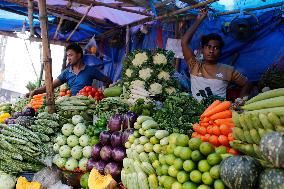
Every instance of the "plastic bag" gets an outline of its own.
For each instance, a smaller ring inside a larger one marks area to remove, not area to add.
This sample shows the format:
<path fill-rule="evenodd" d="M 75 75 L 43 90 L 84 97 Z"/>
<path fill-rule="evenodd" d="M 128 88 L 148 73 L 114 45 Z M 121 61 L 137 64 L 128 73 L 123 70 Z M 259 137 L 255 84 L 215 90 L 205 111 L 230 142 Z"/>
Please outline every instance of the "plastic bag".
<path fill-rule="evenodd" d="M 84 49 L 85 53 L 86 54 L 90 54 L 95 55 L 97 52 L 97 44 L 95 38 L 95 36 L 93 36 L 89 42 L 87 44 Z"/>
<path fill-rule="evenodd" d="M 61 180 L 60 174 L 60 170 L 56 169 L 58 168 L 51 167 L 49 168 L 47 167 L 36 173 L 33 178 L 33 181 L 36 181 L 42 184 L 43 188 L 47 188 L 55 184 L 59 181 Z"/>
<path fill-rule="evenodd" d="M 63 182 L 59 181 L 57 183 L 53 185 L 46 189 L 73 189 L 73 187 L 63 184 L 61 183 Z"/>

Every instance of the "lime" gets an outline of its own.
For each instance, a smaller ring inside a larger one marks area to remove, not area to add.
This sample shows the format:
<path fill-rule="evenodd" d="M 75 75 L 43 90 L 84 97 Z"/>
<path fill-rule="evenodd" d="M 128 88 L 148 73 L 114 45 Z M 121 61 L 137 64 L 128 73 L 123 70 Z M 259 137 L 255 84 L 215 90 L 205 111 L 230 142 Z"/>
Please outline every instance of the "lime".
<path fill-rule="evenodd" d="M 219 164 L 222 160 L 221 155 L 217 153 L 213 153 L 213 154 L 208 155 L 207 160 L 209 164 L 213 166 Z"/>
<path fill-rule="evenodd" d="M 195 169 L 195 163 L 191 160 L 186 160 L 185 162 L 184 160 L 183 167 L 184 170 L 189 172 Z"/>
<path fill-rule="evenodd" d="M 174 152 L 175 147 L 176 149 L 176 145 L 174 144 L 170 144 L 168 145 L 167 145 L 166 149 L 166 153 L 169 154 L 173 154 Z"/>
<path fill-rule="evenodd" d="M 166 156 L 162 154 L 159 154 L 159 162 L 162 164 L 166 164 Z"/>
<path fill-rule="evenodd" d="M 202 154 L 206 156 L 212 153 L 213 151 L 214 153 L 214 148 L 213 147 L 210 143 L 206 142 L 203 142 L 200 146 L 200 148 L 199 149 Z"/>
<path fill-rule="evenodd" d="M 155 160 L 152 164 L 152 165 L 155 169 L 160 166 L 160 162 L 157 160 Z"/>
<path fill-rule="evenodd" d="M 210 189 L 212 188 L 206 185 L 201 185 L 196 188 L 198 189 Z"/>
<path fill-rule="evenodd" d="M 185 182 L 183 185 L 183 189 L 197 189 L 197 184 L 196 184 L 192 182 L 188 181 L 189 182 Z"/>
<path fill-rule="evenodd" d="M 181 170 L 183 167 L 183 160 L 179 158 L 175 159 L 173 166 L 174 164 L 174 166 L 177 170 Z"/>
<path fill-rule="evenodd" d="M 202 174 L 202 180 L 204 184 L 208 185 L 212 185 L 214 181 L 214 179 L 210 176 L 209 172 L 206 172 Z"/>
<path fill-rule="evenodd" d="M 190 139 L 188 144 L 190 149 L 193 150 L 199 150 L 200 145 L 202 142 L 200 138 L 192 138 Z"/>
<path fill-rule="evenodd" d="M 217 179 L 219 180 L 215 180 L 214 183 L 214 189 L 225 189 L 226 188 L 225 185 L 221 179 Z"/>
<path fill-rule="evenodd" d="M 180 171 L 179 173 L 178 171 L 177 178 L 178 182 L 183 183 L 184 183 L 189 180 L 189 174 L 184 171 Z"/>
<path fill-rule="evenodd" d="M 165 188 L 171 189 L 171 188 L 174 182 L 175 184 L 176 180 L 176 179 L 172 177 L 168 176 L 165 178 L 164 185 Z"/>
<path fill-rule="evenodd" d="M 162 175 L 168 175 L 168 172 L 169 166 L 165 164 L 163 165 L 162 165 L 161 169 Z"/>
<path fill-rule="evenodd" d="M 198 162 L 198 170 L 202 172 L 208 172 L 209 171 L 211 167 L 207 161 L 208 160 L 202 160 Z"/>
<path fill-rule="evenodd" d="M 196 170 L 195 170 L 191 172 L 190 175 L 190 180 L 196 183 L 201 183 L 202 177 L 202 175 L 200 171 Z"/>
<path fill-rule="evenodd" d="M 220 165 L 216 165 L 214 166 L 210 169 L 210 173 L 209 171 L 211 177 L 215 179 L 219 179 L 220 177 Z"/>
<path fill-rule="evenodd" d="M 178 182 L 174 182 L 171 187 L 171 189 L 182 189 L 183 187 L 183 185 L 182 184 Z"/>
<path fill-rule="evenodd" d="M 203 160 L 203 155 L 201 154 L 199 150 L 194 150 L 191 154 L 191 158 L 192 160 L 197 162 L 201 160 L 202 158 Z"/>
<path fill-rule="evenodd" d="M 227 148 L 224 146 L 220 146 L 216 148 L 215 147 L 215 152 L 219 154 L 223 154 L 227 153 Z"/>
<path fill-rule="evenodd" d="M 176 145 L 179 146 L 184 146 L 182 147 L 188 146 L 189 138 L 187 135 L 183 134 L 179 134 L 179 135 L 176 139 Z"/>
<path fill-rule="evenodd" d="M 166 156 L 166 163 L 169 165 L 173 165 L 176 158 L 174 154 L 169 154 L 167 155 Z"/>
<path fill-rule="evenodd" d="M 178 146 L 174 149 L 174 155 L 178 157 L 179 157 L 181 150 L 182 152 L 182 147 Z"/>
<path fill-rule="evenodd" d="M 190 159 L 191 155 L 191 151 L 192 152 L 190 148 L 188 147 L 182 147 L 182 149 L 180 153 L 179 152 L 179 157 L 184 160 Z"/>
<path fill-rule="evenodd" d="M 168 169 L 168 174 L 173 177 L 177 177 L 178 171 L 179 170 L 175 169 L 175 168 L 172 164 Z"/>
<path fill-rule="evenodd" d="M 177 137 L 178 139 L 179 134 L 177 133 L 172 133 L 169 137 L 169 144 L 174 144 L 175 146 L 176 142 Z"/>

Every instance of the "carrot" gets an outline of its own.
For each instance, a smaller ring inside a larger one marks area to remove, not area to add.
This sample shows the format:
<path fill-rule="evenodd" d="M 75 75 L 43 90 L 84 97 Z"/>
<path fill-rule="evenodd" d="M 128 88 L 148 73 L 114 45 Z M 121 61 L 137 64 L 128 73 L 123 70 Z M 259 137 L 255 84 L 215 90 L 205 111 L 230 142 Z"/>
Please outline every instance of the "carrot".
<path fill-rule="evenodd" d="M 206 128 L 207 127 L 200 126 L 197 128 L 197 132 L 202 135 L 205 135 L 207 133 Z"/>
<path fill-rule="evenodd" d="M 227 136 L 231 133 L 232 133 L 232 131 L 231 127 L 224 124 L 220 125 L 220 130 L 221 134 Z"/>
<path fill-rule="evenodd" d="M 209 123 L 210 124 L 212 125 L 214 122 L 215 121 L 210 120 Z"/>
<path fill-rule="evenodd" d="M 229 109 L 231 105 L 231 102 L 227 101 L 225 101 L 221 103 L 209 110 L 203 114 L 203 116 L 208 117 L 214 114 L 224 111 Z"/>
<path fill-rule="evenodd" d="M 218 126 L 213 126 L 212 129 L 212 133 L 215 135 L 219 136 L 221 134 L 220 130 Z"/>
<path fill-rule="evenodd" d="M 238 155 L 239 154 L 238 151 L 234 150 L 236 149 L 230 148 L 229 147 L 228 153 L 229 153 L 233 155 Z"/>
<path fill-rule="evenodd" d="M 197 132 L 193 132 L 191 137 L 193 138 L 197 138 L 198 134 Z"/>
<path fill-rule="evenodd" d="M 200 139 L 204 142 L 207 142 L 207 138 L 203 135 L 200 135 Z"/>
<path fill-rule="evenodd" d="M 228 136 L 228 140 L 231 141 L 235 140 L 231 132 Z"/>
<path fill-rule="evenodd" d="M 205 114 L 209 111 L 214 108 L 218 105 L 222 103 L 221 102 L 220 100 L 215 100 L 203 113 L 201 116 L 202 117 L 206 117 Z"/>
<path fill-rule="evenodd" d="M 209 123 L 203 122 L 201 123 L 200 124 L 200 125 L 205 127 L 209 126 Z"/>
<path fill-rule="evenodd" d="M 208 142 L 211 135 L 209 134 L 205 134 L 204 137 L 207 142 Z"/>
<path fill-rule="evenodd" d="M 210 117 L 211 120 L 221 119 L 232 118 L 232 111 L 230 110 L 226 110 L 215 114 Z"/>
<path fill-rule="evenodd" d="M 227 146 L 225 147 L 229 146 L 229 142 L 228 137 L 224 135 L 220 135 L 218 138 L 219 143 L 222 145 Z"/>
<path fill-rule="evenodd" d="M 232 120 L 232 118 L 227 118 L 225 119 L 218 119 L 214 121 L 216 124 L 221 125 L 221 124 L 225 124 L 230 123 L 228 124 L 233 123 Z"/>
<path fill-rule="evenodd" d="M 199 127 L 199 124 L 195 123 L 197 124 L 193 124 L 193 131 L 197 132 Z"/>
<path fill-rule="evenodd" d="M 204 117 L 202 121 L 205 122 L 209 122 L 211 120 L 207 117 Z"/>
<path fill-rule="evenodd" d="M 218 137 L 215 135 L 211 135 L 209 139 L 209 143 L 210 143 L 215 146 L 219 146 L 220 144 L 218 140 Z"/>
<path fill-rule="evenodd" d="M 207 133 L 209 134 L 213 134 L 212 128 L 214 127 L 212 126 L 208 126 L 207 129 Z"/>

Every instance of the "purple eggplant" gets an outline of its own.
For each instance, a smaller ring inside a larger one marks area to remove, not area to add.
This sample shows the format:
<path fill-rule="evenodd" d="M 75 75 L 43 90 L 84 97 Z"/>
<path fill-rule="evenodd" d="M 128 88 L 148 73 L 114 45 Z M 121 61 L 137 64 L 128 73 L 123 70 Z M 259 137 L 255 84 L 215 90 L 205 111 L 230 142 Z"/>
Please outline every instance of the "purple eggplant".
<path fill-rule="evenodd" d="M 100 160 L 96 162 L 95 162 L 94 166 L 96 169 L 100 174 L 104 174 L 104 170 L 107 164 L 105 161 L 101 160 Z"/>
<path fill-rule="evenodd" d="M 19 116 L 23 116 L 23 113 L 21 112 L 14 112 L 13 115 L 14 118 L 18 118 Z"/>
<path fill-rule="evenodd" d="M 26 107 L 23 111 L 22 114 L 25 116 L 35 116 L 35 110 L 34 109 L 30 107 Z"/>
<path fill-rule="evenodd" d="M 123 132 L 122 137 L 122 145 L 124 146 L 127 141 L 128 141 L 128 137 L 134 133 L 135 129 L 131 128 L 132 129 L 128 129 Z"/>
<path fill-rule="evenodd" d="M 138 117 L 138 115 L 130 111 L 128 112 L 124 115 L 123 122 L 123 128 L 125 129 L 132 128 L 134 127 L 134 123 L 135 123 Z"/>
<path fill-rule="evenodd" d="M 87 170 L 90 171 L 94 168 L 96 161 L 92 158 L 88 160 L 87 165 Z"/>
<path fill-rule="evenodd" d="M 16 124 L 16 119 L 12 118 L 7 118 L 6 120 L 5 118 L 5 122 L 4 120 L 5 124 L 9 125 L 7 124 Z"/>
<path fill-rule="evenodd" d="M 118 162 L 122 162 L 123 160 L 126 156 L 126 151 L 124 147 L 115 147 L 112 151 L 112 156 L 113 160 L 117 161 Z"/>
<path fill-rule="evenodd" d="M 114 115 L 109 119 L 108 124 L 108 128 L 111 133 L 116 131 L 120 131 L 122 126 L 123 118 L 123 116 L 118 114 Z"/>
<path fill-rule="evenodd" d="M 100 155 L 101 159 L 105 161 L 109 161 L 110 160 L 112 156 L 111 157 L 112 153 L 112 147 L 110 146 L 106 146 L 102 147 L 102 148 L 100 152 Z"/>
<path fill-rule="evenodd" d="M 122 145 L 122 137 L 123 133 L 121 131 L 117 131 L 113 133 L 112 132 L 111 139 L 111 143 L 112 147 L 117 147 Z"/>
<path fill-rule="evenodd" d="M 121 174 L 122 167 L 119 163 L 115 162 L 111 162 L 109 163 L 105 166 L 104 173 L 105 175 L 110 174 L 117 182 L 120 178 L 120 174 Z"/>
<path fill-rule="evenodd" d="M 91 155 L 93 159 L 94 158 L 96 160 L 100 159 L 100 153 L 102 146 L 99 144 L 97 144 L 93 146 L 92 149 Z"/>
<path fill-rule="evenodd" d="M 104 131 L 100 133 L 100 142 L 103 146 L 111 144 L 110 143 L 111 135 L 109 131 Z"/>

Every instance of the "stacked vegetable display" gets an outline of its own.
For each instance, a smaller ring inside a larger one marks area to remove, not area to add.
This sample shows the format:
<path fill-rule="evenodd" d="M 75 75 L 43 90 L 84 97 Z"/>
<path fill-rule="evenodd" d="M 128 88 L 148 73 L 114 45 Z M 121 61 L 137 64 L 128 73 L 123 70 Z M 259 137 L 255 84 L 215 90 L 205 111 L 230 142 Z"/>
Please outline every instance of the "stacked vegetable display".
<path fill-rule="evenodd" d="M 92 146 L 99 143 L 99 137 L 101 132 L 105 131 L 107 126 L 107 122 L 106 118 L 102 118 L 104 117 L 97 119 L 95 124 L 93 125 L 89 125 L 86 130 L 86 134 L 89 136 L 90 140 L 89 144 L 91 145 L 89 146 Z"/>
<path fill-rule="evenodd" d="M 104 131 L 100 133 L 100 143 L 93 146 L 92 151 L 92 158 L 88 162 L 87 166 L 88 170 L 95 168 L 102 174 L 110 174 L 115 180 L 120 181 L 120 174 L 122 167 L 122 162 L 126 155 L 125 149 L 124 145 L 129 135 L 133 133 L 133 130 L 129 128 L 133 125 L 136 120 L 137 116 L 129 111 L 128 113 L 123 116 L 118 114 L 111 117 L 108 122 L 108 131 Z"/>
<path fill-rule="evenodd" d="M 57 165 L 59 168 L 68 170 L 69 171 L 86 171 L 86 168 L 88 159 L 91 155 L 91 146 L 89 146 L 89 137 L 85 132 L 87 127 L 84 123 L 83 117 L 79 115 L 72 116 L 72 123 L 68 123 L 63 125 L 61 129 L 62 134 L 58 135 L 53 146 L 54 153 L 59 153 L 54 156 L 53 163 Z"/>
<path fill-rule="evenodd" d="M 165 129 L 171 133 L 175 132 L 176 133 L 191 134 L 193 132 L 192 127 L 193 124 L 199 121 L 199 118 L 203 111 L 204 111 L 204 107 L 195 99 L 187 94 L 180 94 L 173 96 L 169 96 L 165 101 L 162 108 L 155 113 L 153 117 L 159 124 L 161 129 Z"/>
<path fill-rule="evenodd" d="M 12 110 L 12 104 L 10 103 L 3 103 L 5 104 L 0 104 L 0 112 L 4 113 L 8 113 L 11 114 Z"/>
<path fill-rule="evenodd" d="M 232 120 L 232 111 L 230 110 L 231 104 L 228 100 L 223 102 L 216 100 L 205 110 L 201 116 L 201 120 L 198 124 L 194 124 L 193 129 L 195 131 L 192 135 L 192 138 L 199 138 L 203 141 L 211 143 L 212 145 L 216 147 L 220 146 L 224 146 L 228 148 L 228 152 L 234 154 L 238 154 L 235 150 L 230 148 L 229 142 L 234 140 L 233 136 L 232 135 L 232 129 L 234 128 L 234 124 Z"/>
<path fill-rule="evenodd" d="M 129 136 L 128 140 L 129 141 L 125 143 L 127 156 L 123 161 L 123 165 L 124 167 L 121 174 L 121 179 L 124 185 L 129 189 L 136 188 L 139 186 L 139 188 L 148 188 L 153 189 L 158 187 L 158 180 L 154 168 L 157 164 L 158 155 L 157 154 L 162 152 L 163 148 L 168 142 L 165 137 L 169 135 L 169 132 L 165 130 L 158 130 L 158 124 L 151 117 L 145 116 L 141 116 L 137 118 L 137 122 L 134 124 L 134 128 L 137 129 L 133 134 Z"/>
<path fill-rule="evenodd" d="M 230 143 L 232 147 L 242 152 L 243 153 L 259 159 L 263 159 L 261 152 L 260 154 L 259 144 L 261 139 L 264 135 L 269 133 L 273 131 L 284 132 L 284 89 L 276 89 L 261 94 L 251 99 L 245 103 L 245 105 L 241 108 L 245 110 L 243 113 L 239 114 L 237 112 L 233 112 L 233 120 L 236 126 L 233 130 L 233 135 L 237 140 Z"/>
<path fill-rule="evenodd" d="M 84 96 L 96 99 L 97 103 L 98 102 L 104 98 L 104 96 L 103 92 L 99 89 L 94 88 L 91 86 L 85 86 L 84 88 L 79 91 L 77 95 L 80 96 Z"/>
<path fill-rule="evenodd" d="M 43 107 L 44 108 L 46 103 L 45 100 L 46 94 L 44 93 L 42 94 L 34 95 L 31 100 L 30 104 L 32 108 L 36 111 L 37 111 Z"/>

